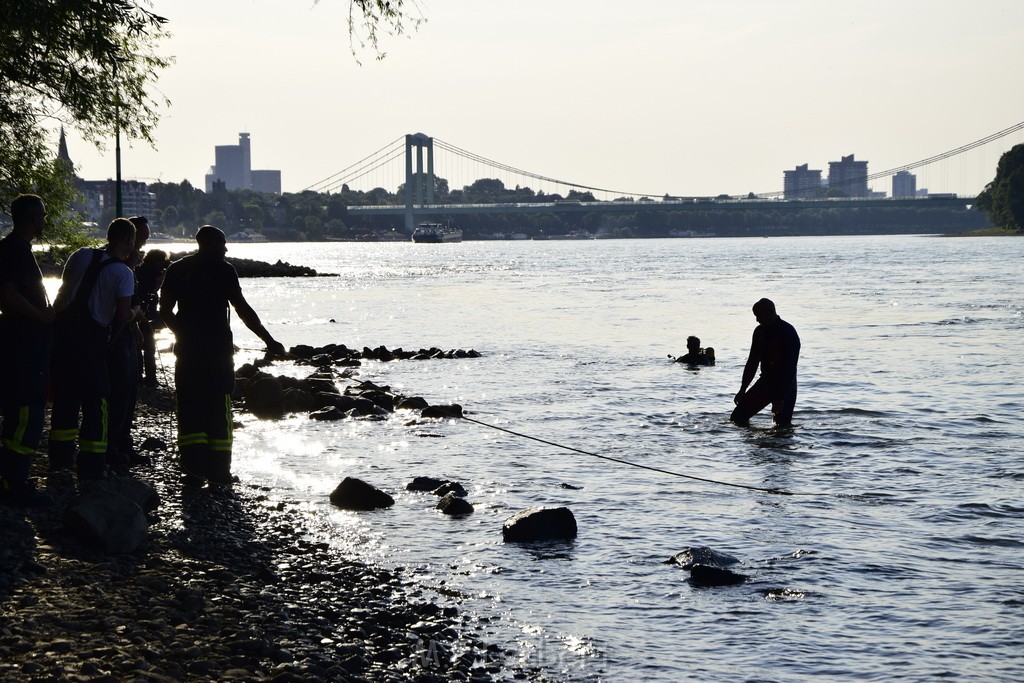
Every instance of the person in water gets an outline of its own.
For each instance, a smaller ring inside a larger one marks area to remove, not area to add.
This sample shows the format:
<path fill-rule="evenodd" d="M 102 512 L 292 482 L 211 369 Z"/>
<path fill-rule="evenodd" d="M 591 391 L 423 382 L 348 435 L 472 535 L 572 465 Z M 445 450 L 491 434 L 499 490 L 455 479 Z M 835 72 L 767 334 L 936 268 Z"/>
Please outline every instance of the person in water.
<path fill-rule="evenodd" d="M 747 424 L 750 418 L 771 403 L 774 423 L 778 426 L 790 426 L 797 393 L 797 366 L 800 349 L 800 340 L 794 327 L 779 317 L 773 302 L 765 297 L 754 304 L 752 310 L 759 324 L 753 332 L 750 353 L 743 372 L 740 388 L 734 399 L 735 406 L 730 419 L 738 424 Z M 761 373 L 756 382 L 750 386 L 759 365 Z"/>
<path fill-rule="evenodd" d="M 705 349 L 700 348 L 700 339 L 694 335 L 687 338 L 687 354 L 676 358 L 676 362 L 684 363 L 697 366 L 710 366 L 715 364 L 714 349 L 709 347 Z"/>

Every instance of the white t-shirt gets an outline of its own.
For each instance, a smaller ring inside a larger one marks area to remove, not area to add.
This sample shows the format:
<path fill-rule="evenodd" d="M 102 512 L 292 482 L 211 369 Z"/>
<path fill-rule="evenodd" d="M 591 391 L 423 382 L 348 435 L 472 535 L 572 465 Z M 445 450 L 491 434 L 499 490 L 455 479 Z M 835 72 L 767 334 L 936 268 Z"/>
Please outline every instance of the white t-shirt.
<path fill-rule="evenodd" d="M 88 304 L 90 313 L 95 321 L 102 326 L 108 326 L 112 322 L 115 312 L 117 298 L 130 297 L 134 294 L 134 277 L 130 268 L 121 261 L 102 268 L 90 296 Z M 62 282 L 57 298 L 57 306 L 68 305 L 73 301 L 80 283 L 93 259 L 94 249 L 86 247 L 77 251 L 70 257 L 65 265 L 62 277 Z M 104 250 L 101 263 L 114 258 Z"/>

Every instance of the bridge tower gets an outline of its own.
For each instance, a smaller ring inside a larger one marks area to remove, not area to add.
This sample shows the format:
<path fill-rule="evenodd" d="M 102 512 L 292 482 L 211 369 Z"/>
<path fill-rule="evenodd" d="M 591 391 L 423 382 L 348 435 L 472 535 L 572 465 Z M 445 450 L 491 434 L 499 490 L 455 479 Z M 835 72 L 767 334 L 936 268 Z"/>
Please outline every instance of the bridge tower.
<path fill-rule="evenodd" d="M 411 234 L 415 228 L 414 205 L 434 204 L 434 188 L 435 184 L 434 173 L 433 144 L 432 138 L 422 133 L 406 134 L 405 153 L 405 191 L 406 195 L 405 210 L 405 220 L 406 230 Z M 427 166 L 425 172 L 423 154 L 426 148 Z M 415 162 L 415 174 L 414 169 L 412 148 L 416 147 Z"/>

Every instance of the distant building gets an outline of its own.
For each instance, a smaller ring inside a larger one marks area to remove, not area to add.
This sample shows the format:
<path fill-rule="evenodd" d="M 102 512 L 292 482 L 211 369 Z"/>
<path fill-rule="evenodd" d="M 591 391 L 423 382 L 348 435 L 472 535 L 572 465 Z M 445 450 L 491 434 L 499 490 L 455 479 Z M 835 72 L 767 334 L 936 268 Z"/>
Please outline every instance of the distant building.
<path fill-rule="evenodd" d="M 820 194 L 822 190 L 821 170 L 809 170 L 809 164 L 798 165 L 794 170 L 784 170 L 784 198 L 789 199 L 814 197 Z"/>
<path fill-rule="evenodd" d="M 867 197 L 871 195 L 867 185 L 868 167 L 868 161 L 856 161 L 853 154 L 841 158 L 839 162 L 829 162 L 829 168 L 828 187 L 830 191 L 834 191 L 848 197 Z"/>
<path fill-rule="evenodd" d="M 253 170 L 251 173 L 251 190 L 258 192 L 263 192 L 281 194 L 281 170 Z"/>
<path fill-rule="evenodd" d="M 73 178 L 76 189 L 83 195 L 83 200 L 75 203 L 74 208 L 81 214 L 86 222 L 99 223 L 105 210 L 109 210 L 111 217 L 116 210 L 117 196 L 117 181 L 113 179 L 99 180 L 85 180 L 74 174 L 74 165 L 70 157 L 63 128 L 61 128 L 58 152 L 58 161 Z M 146 182 L 134 180 L 121 180 L 122 217 L 153 214 L 156 205 L 155 194 L 149 192 Z"/>
<path fill-rule="evenodd" d="M 129 217 L 139 215 L 148 216 L 153 214 L 156 206 L 155 194 L 149 192 L 146 182 L 132 180 L 122 180 L 121 184 L 122 206 L 121 217 Z M 117 182 L 113 178 L 105 180 L 79 180 L 76 184 L 78 188 L 87 199 L 89 206 L 96 206 L 99 210 L 94 218 L 89 216 L 89 220 L 98 221 L 99 213 L 108 208 L 116 210 L 116 202 Z"/>
<path fill-rule="evenodd" d="M 916 175 L 906 171 L 900 171 L 895 174 L 892 179 L 892 198 L 912 198 L 917 196 Z"/>
<path fill-rule="evenodd" d="M 277 170 L 251 170 L 251 153 L 249 133 L 241 132 L 238 145 L 215 145 L 215 163 L 205 177 L 206 193 L 212 193 L 216 181 L 223 182 L 227 190 L 246 189 L 277 194 L 281 194 L 281 172 Z"/>

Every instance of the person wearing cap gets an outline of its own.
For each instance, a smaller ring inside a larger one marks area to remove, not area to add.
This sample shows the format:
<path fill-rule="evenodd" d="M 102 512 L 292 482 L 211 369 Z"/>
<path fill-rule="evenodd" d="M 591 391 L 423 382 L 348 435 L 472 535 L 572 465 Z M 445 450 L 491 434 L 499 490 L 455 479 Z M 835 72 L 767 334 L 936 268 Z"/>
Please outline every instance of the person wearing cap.
<path fill-rule="evenodd" d="M 226 237 L 221 230 L 211 225 L 203 225 L 196 233 L 198 252 L 175 261 L 167 269 L 160 297 L 160 314 L 167 327 L 174 333 L 176 403 L 178 426 L 177 442 L 186 485 L 197 485 L 206 481 L 215 486 L 231 486 L 232 412 L 231 394 L 234 386 L 233 343 L 229 315 L 232 307 L 244 324 L 266 344 L 268 353 L 285 354 L 284 346 L 274 339 L 242 294 L 237 274 L 233 266 L 225 261 Z"/>
<path fill-rule="evenodd" d="M 800 339 L 794 327 L 779 317 L 773 302 L 765 297 L 754 304 L 752 310 L 759 324 L 754 330 L 749 355 L 742 375 L 741 386 L 734 399 L 735 406 L 730 419 L 738 424 L 747 424 L 750 418 L 771 403 L 774 423 L 781 427 L 790 426 L 797 393 L 797 366 L 800 349 Z M 759 367 L 761 373 L 756 382 L 750 386 Z"/>

